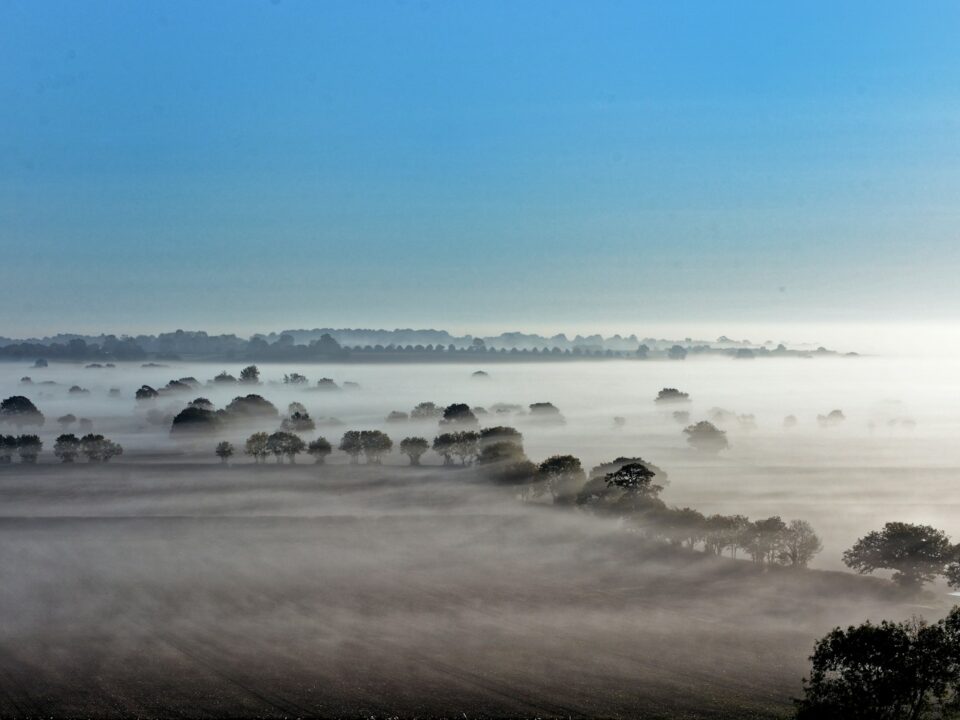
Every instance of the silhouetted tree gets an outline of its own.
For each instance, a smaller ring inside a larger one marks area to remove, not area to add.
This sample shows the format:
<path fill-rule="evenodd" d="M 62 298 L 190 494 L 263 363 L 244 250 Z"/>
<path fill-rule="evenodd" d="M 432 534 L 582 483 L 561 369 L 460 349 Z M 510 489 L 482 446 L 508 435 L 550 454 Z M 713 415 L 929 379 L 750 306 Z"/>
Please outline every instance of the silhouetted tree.
<path fill-rule="evenodd" d="M 63 463 L 73 463 L 80 453 L 81 447 L 81 441 L 73 434 L 62 434 L 56 438 L 53 451 L 55 456 L 60 459 Z"/>
<path fill-rule="evenodd" d="M 75 415 L 71 414 L 67 414 L 56 419 L 61 428 L 65 430 L 69 428 L 69 426 L 76 422 L 77 419 Z"/>
<path fill-rule="evenodd" d="M 822 543 L 808 522 L 801 520 L 792 520 L 784 530 L 779 559 L 782 563 L 794 567 L 805 568 L 813 557 L 822 550 Z"/>
<path fill-rule="evenodd" d="M 0 402 L 0 424 L 5 423 L 13 424 L 18 428 L 29 426 L 42 426 L 45 420 L 43 415 L 35 405 L 27 398 L 23 396 L 11 396 Z"/>
<path fill-rule="evenodd" d="M 214 406 L 212 402 L 208 399 L 203 397 L 199 397 L 192 400 L 189 404 L 189 406 L 196 407 L 205 410 L 210 411 L 214 411 Z"/>
<path fill-rule="evenodd" d="M 295 463 L 295 456 L 306 449 L 306 444 L 303 440 L 293 433 L 284 431 L 278 431 L 270 435 L 267 440 L 267 447 L 270 452 L 275 455 L 278 463 L 282 462 L 283 456 L 286 456 L 291 464 Z"/>
<path fill-rule="evenodd" d="M 225 411 L 229 417 L 238 419 L 261 418 L 275 418 L 279 416 L 279 412 L 274 405 L 260 395 L 254 394 L 247 394 L 249 395 L 236 397 L 226 406 Z"/>
<path fill-rule="evenodd" d="M 468 405 L 461 403 L 456 403 L 447 406 L 440 421 L 440 425 L 450 425 L 477 426 L 478 422 L 476 417 Z"/>
<path fill-rule="evenodd" d="M 747 517 L 740 515 L 727 516 L 716 514 L 706 518 L 704 522 L 704 550 L 709 554 L 722 555 L 725 550 L 730 550 L 732 557 L 736 557 L 737 550 L 741 547 L 739 543 L 750 523 Z"/>
<path fill-rule="evenodd" d="M 382 461 L 382 455 L 391 451 L 393 447 L 393 443 L 390 437 L 385 433 L 379 430 L 372 430 L 368 431 L 361 431 L 360 438 L 362 449 L 368 464 L 380 464 Z"/>
<path fill-rule="evenodd" d="M 575 500 L 577 493 L 585 482 L 586 476 L 579 459 L 571 455 L 555 455 L 541 462 L 538 469 L 547 490 L 556 504 L 572 504 Z"/>
<path fill-rule="evenodd" d="M 250 384 L 259 384 L 260 372 L 256 365 L 249 365 L 241 370 L 239 379 L 241 383 Z"/>
<path fill-rule="evenodd" d="M 462 465 L 466 465 L 474 460 L 478 454 L 479 444 L 479 433 L 472 431 L 461 431 L 452 433 L 453 441 L 452 453 L 460 459 Z"/>
<path fill-rule="evenodd" d="M 220 427 L 221 416 L 215 412 L 193 405 L 189 405 L 178 413 L 173 419 L 171 426 L 171 434 L 208 433 L 217 431 Z"/>
<path fill-rule="evenodd" d="M 103 435 L 90 433 L 85 435 L 81 438 L 81 453 L 87 458 L 88 462 L 101 462 L 103 458 L 102 452 L 105 439 Z"/>
<path fill-rule="evenodd" d="M 252 456 L 257 463 L 263 463 L 270 452 L 268 445 L 269 435 L 265 432 L 258 432 L 249 436 L 245 443 L 244 450 L 245 454 Z"/>
<path fill-rule="evenodd" d="M 148 385 L 142 385 L 135 393 L 135 399 L 138 401 L 147 401 L 159 397 L 159 392 L 150 386 Z"/>
<path fill-rule="evenodd" d="M 296 385 L 307 384 L 308 380 L 306 376 L 298 373 L 292 373 L 288 374 L 285 374 L 283 380 L 284 384 L 289 384 Z"/>
<path fill-rule="evenodd" d="M 402 422 L 406 422 L 409 418 L 408 413 L 400 411 L 391 411 L 386 418 L 386 422 L 391 423 Z"/>
<path fill-rule="evenodd" d="M 363 451 L 363 446 L 361 440 L 361 431 L 351 430 L 344 433 L 339 445 L 339 449 L 349 455 L 351 464 L 356 464 L 360 455 Z"/>
<path fill-rule="evenodd" d="M 452 458 L 454 454 L 455 437 L 455 433 L 442 433 L 434 438 L 432 445 L 433 450 L 442 457 L 444 466 L 452 464 Z"/>
<path fill-rule="evenodd" d="M 774 516 L 769 518 L 755 521 L 744 529 L 740 544 L 750 555 L 754 562 L 761 565 L 772 564 L 784 551 L 785 534 L 787 527 L 780 517 Z"/>
<path fill-rule="evenodd" d="M 658 393 L 655 402 L 660 403 L 678 403 L 689 402 L 689 394 L 681 391 L 675 388 L 663 388 Z"/>
<path fill-rule="evenodd" d="M 714 425 L 707 421 L 701 421 L 686 428 L 682 431 L 687 435 L 687 442 L 697 451 L 716 454 L 729 447 L 725 431 L 720 430 Z"/>
<path fill-rule="evenodd" d="M 687 350 L 681 346 L 675 344 L 668 349 L 667 354 L 669 359 L 674 360 L 684 360 L 687 355 Z"/>
<path fill-rule="evenodd" d="M 862 574 L 871 573 L 878 569 L 894 570 L 893 580 L 902 587 L 915 590 L 945 572 L 946 565 L 954 559 L 954 551 L 946 534 L 930 526 L 890 521 L 882 530 L 869 533 L 843 554 L 843 563 Z"/>
<path fill-rule="evenodd" d="M 11 461 L 13 453 L 17 450 L 17 438 L 11 435 L 4 435 L 0 434 L 0 464 L 9 464 Z"/>
<path fill-rule="evenodd" d="M 101 449 L 101 454 L 102 462 L 109 462 L 112 458 L 123 454 L 123 449 L 121 445 L 109 439 L 104 439 Z"/>
<path fill-rule="evenodd" d="M 220 458 L 222 463 L 226 464 L 234 453 L 234 447 L 229 441 L 222 441 L 215 447 L 215 454 Z"/>
<path fill-rule="evenodd" d="M 410 414 L 411 419 L 416 420 L 432 420 L 443 416 L 443 410 L 431 402 L 422 402 L 413 409 Z"/>
<path fill-rule="evenodd" d="M 31 434 L 22 435 L 17 438 L 17 449 L 22 463 L 29 464 L 35 464 L 42 449 L 43 444 L 39 436 Z"/>
<path fill-rule="evenodd" d="M 429 442 L 425 439 L 421 437 L 407 437 L 402 440 L 400 444 L 400 452 L 408 456 L 411 465 L 420 465 L 420 457 L 429 450 L 430 446 Z"/>
<path fill-rule="evenodd" d="M 481 448 L 494 443 L 507 442 L 514 443 L 522 449 L 523 445 L 523 436 L 519 431 L 512 427 L 506 426 L 495 426 L 482 429 L 479 435 L 479 439 Z"/>
<path fill-rule="evenodd" d="M 281 423 L 281 428 L 286 431 L 291 432 L 307 432 L 315 429 L 315 423 L 306 411 L 302 412 L 298 411 L 294 411 L 289 417 L 283 419 Z M 299 405 L 299 403 L 294 403 L 290 405 Z"/>
<path fill-rule="evenodd" d="M 810 677 L 804 680 L 804 697 L 796 701 L 798 720 L 921 720 L 954 717 L 960 688 L 960 609 L 954 607 L 945 618 L 932 625 L 916 619 L 902 623 L 883 621 L 877 626 L 869 622 L 843 630 L 839 626 L 815 644 Z"/>
<path fill-rule="evenodd" d="M 530 418 L 537 421 L 545 423 L 560 424 L 564 423 L 565 419 L 558 409 L 551 402 L 537 402 L 529 405 Z"/>
<path fill-rule="evenodd" d="M 316 464 L 324 464 L 327 456 L 331 454 L 332 450 L 331 444 L 323 437 L 319 437 L 307 445 L 307 453 L 314 457 Z"/>
<path fill-rule="evenodd" d="M 235 384 L 237 381 L 237 379 L 226 371 L 224 370 L 217 375 L 213 378 L 213 382 L 217 384 Z"/>

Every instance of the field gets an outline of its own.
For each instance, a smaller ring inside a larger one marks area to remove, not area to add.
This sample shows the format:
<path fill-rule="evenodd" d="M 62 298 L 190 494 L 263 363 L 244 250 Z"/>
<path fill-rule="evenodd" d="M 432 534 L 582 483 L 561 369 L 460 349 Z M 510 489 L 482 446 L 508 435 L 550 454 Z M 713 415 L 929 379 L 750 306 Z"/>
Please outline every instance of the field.
<path fill-rule="evenodd" d="M 915 395 L 909 411 L 918 424 L 909 434 L 877 423 L 888 396 L 871 396 L 868 380 L 844 396 L 844 374 L 872 367 L 868 359 L 858 368 L 841 360 L 773 363 L 596 364 L 559 369 L 503 368 L 486 381 L 471 381 L 461 368 L 323 368 L 324 374 L 359 376 L 360 390 L 332 395 L 267 384 L 257 389 L 280 408 L 296 397 L 316 416 L 338 415 L 348 427 L 381 427 L 397 440 L 414 429 L 382 423 L 386 413 L 425 400 L 479 403 L 553 401 L 568 418 L 562 428 L 537 428 L 516 417 L 532 459 L 565 450 L 583 457 L 585 466 L 622 454 L 641 454 L 670 472 L 665 501 L 709 511 L 809 519 L 825 544 L 811 571 L 759 570 L 751 563 L 648 543 L 617 521 L 518 499 L 516 489 L 492 485 L 470 468 L 406 467 L 395 452 L 384 466 L 352 466 L 337 454 L 325 465 L 255 465 L 240 455 L 226 468 L 212 455 L 212 441 L 182 444 L 148 423 L 130 397 L 145 373 L 208 378 L 220 369 L 207 366 L 103 370 L 53 366 L 46 372 L 62 384 L 26 391 L 13 376 L 44 373 L 10 367 L 5 393 L 27 393 L 48 416 L 40 464 L 0 466 L 0 715 L 7 717 L 235 717 L 485 717 L 762 718 L 788 716 L 814 640 L 835 625 L 872 619 L 943 615 L 951 600 L 939 584 L 921 599 L 900 597 L 885 580 L 840 572 L 839 554 L 860 534 L 887 520 L 925 521 L 955 533 L 955 506 L 949 500 L 957 459 L 944 440 L 956 425 L 947 402 Z M 756 431 L 732 430 L 729 454 L 706 460 L 685 448 L 679 425 L 651 398 L 665 384 L 691 390 L 694 419 L 715 404 L 758 416 Z M 97 428 L 124 443 L 126 454 L 106 465 L 60 465 L 50 453 L 57 415 L 68 410 L 94 418 Z M 843 406 L 848 425 L 824 431 L 810 415 Z M 218 406 L 239 390 L 202 389 Z M 782 416 L 792 411 L 804 421 L 791 433 L 782 429 Z M 87 397 L 70 397 L 63 386 L 74 381 L 92 390 Z M 897 385 L 888 364 L 876 381 Z M 615 414 L 628 416 L 625 428 L 612 427 Z M 110 386 L 122 387 L 121 399 L 105 397 Z M 287 368 L 263 368 L 275 380 Z"/>

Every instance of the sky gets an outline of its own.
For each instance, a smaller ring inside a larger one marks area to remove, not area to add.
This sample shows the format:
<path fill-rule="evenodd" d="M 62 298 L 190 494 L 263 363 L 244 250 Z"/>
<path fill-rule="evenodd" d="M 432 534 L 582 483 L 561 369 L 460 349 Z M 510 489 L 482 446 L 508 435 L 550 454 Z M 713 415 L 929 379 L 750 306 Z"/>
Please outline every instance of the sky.
<path fill-rule="evenodd" d="M 960 2 L 504 2 L 115 1 L 4 0 L 0 6 L 0 336 L 31 336 L 60 331 L 135 333 L 184 328 L 245 333 L 295 327 L 437 327 L 460 331 L 613 329 L 645 335 L 648 327 L 762 327 L 950 323 L 960 312 L 960 45 Z"/>

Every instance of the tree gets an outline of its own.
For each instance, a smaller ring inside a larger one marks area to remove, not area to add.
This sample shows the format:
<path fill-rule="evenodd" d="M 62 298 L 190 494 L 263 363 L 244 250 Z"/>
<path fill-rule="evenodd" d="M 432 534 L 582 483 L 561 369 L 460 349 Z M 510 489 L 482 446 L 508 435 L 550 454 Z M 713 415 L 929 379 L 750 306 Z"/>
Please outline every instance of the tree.
<path fill-rule="evenodd" d="M 413 420 L 432 420 L 438 418 L 443 414 L 443 410 L 435 405 L 433 402 L 420 402 L 411 412 L 409 417 Z"/>
<path fill-rule="evenodd" d="M 38 435 L 29 434 L 22 435 L 17 438 L 17 449 L 22 463 L 29 464 L 35 464 L 42 449 L 43 444 Z"/>
<path fill-rule="evenodd" d="M 432 445 L 433 450 L 442 457 L 444 466 L 453 464 L 452 458 L 454 454 L 455 437 L 455 433 L 442 433 L 434 438 Z"/>
<path fill-rule="evenodd" d="M 818 415 L 817 418 L 818 424 L 822 427 L 832 427 L 841 424 L 846 419 L 842 410 L 834 409 L 825 416 L 823 415 Z"/>
<path fill-rule="evenodd" d="M 530 418 L 543 423 L 560 424 L 565 423 L 565 419 L 557 407 L 549 402 L 537 402 L 529 405 Z"/>
<path fill-rule="evenodd" d="M 138 401 L 145 401 L 152 400 L 159 397 L 159 391 L 148 385 L 142 385 L 135 393 L 135 399 Z"/>
<path fill-rule="evenodd" d="M 420 465 L 420 457 L 429 450 L 430 446 L 429 442 L 425 439 L 421 437 L 407 437 L 402 440 L 399 447 L 401 453 L 408 456 L 411 465 Z"/>
<path fill-rule="evenodd" d="M 901 623 L 881 622 L 878 626 L 869 622 L 843 630 L 839 626 L 815 644 L 810 677 L 804 680 L 804 697 L 795 701 L 798 720 L 918 720 L 954 717 L 960 688 L 960 608 L 954 607 L 945 618 L 932 625 L 916 619 Z"/>
<path fill-rule="evenodd" d="M 71 414 L 67 414 L 58 418 L 57 421 L 63 430 L 67 430 L 70 426 L 77 421 L 76 415 Z"/>
<path fill-rule="evenodd" d="M 267 450 L 275 456 L 278 464 L 282 462 L 282 458 L 286 456 L 291 464 L 295 463 L 295 456 L 306 449 L 306 443 L 296 435 L 292 433 L 284 431 L 278 431 L 268 436 L 267 441 Z"/>
<path fill-rule="evenodd" d="M 291 384 L 296 385 L 305 384 L 309 383 L 307 377 L 301 374 L 297 373 L 291 373 L 289 374 L 285 374 L 283 380 L 284 384 Z"/>
<path fill-rule="evenodd" d="M 0 464 L 10 464 L 12 457 L 18 446 L 17 437 L 0 434 Z"/>
<path fill-rule="evenodd" d="M 387 434 L 379 430 L 372 430 L 368 431 L 361 431 L 360 436 L 360 443 L 368 464 L 380 464 L 382 459 L 382 454 L 392 451 L 393 443 Z"/>
<path fill-rule="evenodd" d="M 684 360 L 687 355 L 687 350 L 681 346 L 675 344 L 668 349 L 667 354 L 669 359 L 674 360 Z"/>
<path fill-rule="evenodd" d="M 80 439 L 73 434 L 62 434 L 56 438 L 54 449 L 54 455 L 64 463 L 73 463 L 80 453 L 81 445 Z"/>
<path fill-rule="evenodd" d="M 917 590 L 925 583 L 944 573 L 947 565 L 955 556 L 947 534 L 930 526 L 896 522 L 886 523 L 882 531 L 873 531 L 857 541 L 853 547 L 843 553 L 843 563 L 862 574 L 871 573 L 878 569 L 894 569 L 893 581 L 904 588 Z"/>
<path fill-rule="evenodd" d="M 196 405 L 191 404 L 178 413 L 172 420 L 171 429 L 171 434 L 200 433 L 211 433 L 216 431 L 220 428 L 221 420 L 221 415 Z"/>
<path fill-rule="evenodd" d="M 630 463 L 611 473 L 606 476 L 606 483 L 608 487 L 617 487 L 634 495 L 641 495 L 656 496 L 663 490 L 663 486 L 652 483 L 656 473 L 641 463 Z"/>
<path fill-rule="evenodd" d="M 258 394 L 247 394 L 249 395 L 235 397 L 225 408 L 225 412 L 228 417 L 238 419 L 271 419 L 279 416 L 279 412 L 273 404 Z"/>
<path fill-rule="evenodd" d="M 315 423 L 306 411 L 301 412 L 295 411 L 288 417 L 283 419 L 281 423 L 281 428 L 286 431 L 293 432 L 307 432 L 315 429 Z M 298 403 L 292 403 L 291 406 L 300 404 Z"/>
<path fill-rule="evenodd" d="M 456 403 L 447 406 L 443 412 L 443 416 L 439 423 L 442 425 L 454 425 L 477 426 L 478 422 L 476 417 L 468 405 L 461 403 Z"/>
<path fill-rule="evenodd" d="M 220 459 L 223 464 L 226 464 L 234 453 L 234 447 L 229 441 L 222 441 L 215 447 L 215 453 Z"/>
<path fill-rule="evenodd" d="M 757 520 L 744 528 L 740 544 L 751 556 L 754 562 L 760 565 L 771 564 L 784 553 L 784 543 L 787 526 L 778 515 L 765 519 Z"/>
<path fill-rule="evenodd" d="M 341 439 L 339 446 L 339 450 L 346 453 L 350 456 L 350 460 L 351 464 L 356 464 L 360 455 L 363 451 L 363 446 L 361 440 L 361 431 L 350 430 L 345 432 Z"/>
<path fill-rule="evenodd" d="M 729 447 L 725 432 L 719 429 L 709 421 L 701 421 L 693 425 L 689 426 L 682 431 L 687 435 L 687 442 L 697 451 L 705 453 L 716 454 Z"/>
<path fill-rule="evenodd" d="M 103 435 L 88 433 L 81 438 L 81 453 L 87 458 L 88 462 L 100 462 L 103 458 L 102 452 L 105 439 Z"/>
<path fill-rule="evenodd" d="M 241 370 L 239 381 L 246 384 L 259 384 L 260 372 L 256 365 L 249 365 Z"/>
<path fill-rule="evenodd" d="M 460 458 L 461 465 L 466 465 L 474 460 L 478 454 L 479 438 L 479 433 L 472 431 L 459 431 L 452 434 L 452 454 Z"/>
<path fill-rule="evenodd" d="M 326 456 L 332 453 L 332 446 L 324 437 L 320 437 L 309 443 L 307 447 L 307 453 L 314 457 L 316 464 L 324 464 Z"/>
<path fill-rule="evenodd" d="M 27 426 L 42 426 L 45 420 L 44 416 L 34 404 L 27 398 L 23 396 L 11 396 L 0 402 L 0 424 L 9 423 L 21 428 Z"/>
<path fill-rule="evenodd" d="M 540 479 L 537 465 L 533 463 L 527 458 L 521 445 L 511 440 L 503 440 L 483 445 L 475 463 L 480 467 L 483 474 L 498 483 L 510 485 L 531 484 Z"/>
<path fill-rule="evenodd" d="M 747 516 L 737 515 L 725 516 L 716 514 L 706 518 L 704 524 L 705 531 L 704 540 L 704 549 L 707 554 L 722 555 L 725 550 L 730 549 L 732 557 L 736 557 L 737 550 L 741 547 L 740 542 L 746 530 L 751 524 Z"/>
<path fill-rule="evenodd" d="M 481 447 L 500 442 L 508 442 L 513 443 L 522 449 L 523 445 L 523 435 L 519 431 L 512 427 L 506 426 L 495 426 L 482 429 L 480 432 L 479 440 Z"/>
<path fill-rule="evenodd" d="M 659 391 L 655 401 L 657 403 L 681 403 L 690 402 L 689 394 L 681 391 L 675 388 L 664 388 Z"/>
<path fill-rule="evenodd" d="M 109 439 L 104 439 L 101 446 L 101 459 L 104 463 L 109 462 L 112 458 L 123 454 L 123 448 L 117 443 Z"/>
<path fill-rule="evenodd" d="M 794 567 L 805 568 L 813 557 L 822 550 L 822 543 L 808 522 L 801 520 L 793 520 L 787 526 L 784 532 L 779 558 L 784 564 Z"/>
<path fill-rule="evenodd" d="M 545 487 L 550 493 L 555 504 L 571 504 L 575 501 L 576 495 L 585 482 L 586 476 L 579 459 L 571 455 L 555 455 L 542 462 L 539 466 L 538 471 L 544 482 Z"/>
<path fill-rule="evenodd" d="M 265 432 L 258 432 L 249 436 L 245 443 L 244 450 L 245 454 L 252 456 L 256 463 L 263 463 L 270 452 L 268 445 L 269 435 Z"/>

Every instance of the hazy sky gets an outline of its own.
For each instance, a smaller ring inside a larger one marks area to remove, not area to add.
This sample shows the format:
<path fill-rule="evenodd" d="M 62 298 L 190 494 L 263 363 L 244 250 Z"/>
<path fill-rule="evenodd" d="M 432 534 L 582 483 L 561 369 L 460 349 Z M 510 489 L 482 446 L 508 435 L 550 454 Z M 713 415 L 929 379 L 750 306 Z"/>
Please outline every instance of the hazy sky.
<path fill-rule="evenodd" d="M 954 2 L 527 2 L 127 2 L 4 0 L 0 5 L 0 303 L 4 309 L 0 335 L 32 334 L 69 329 L 132 331 L 194 327 L 240 331 L 316 325 L 433 326 L 460 329 L 613 326 L 642 333 L 652 323 L 950 320 L 960 313 L 960 3 Z"/>

